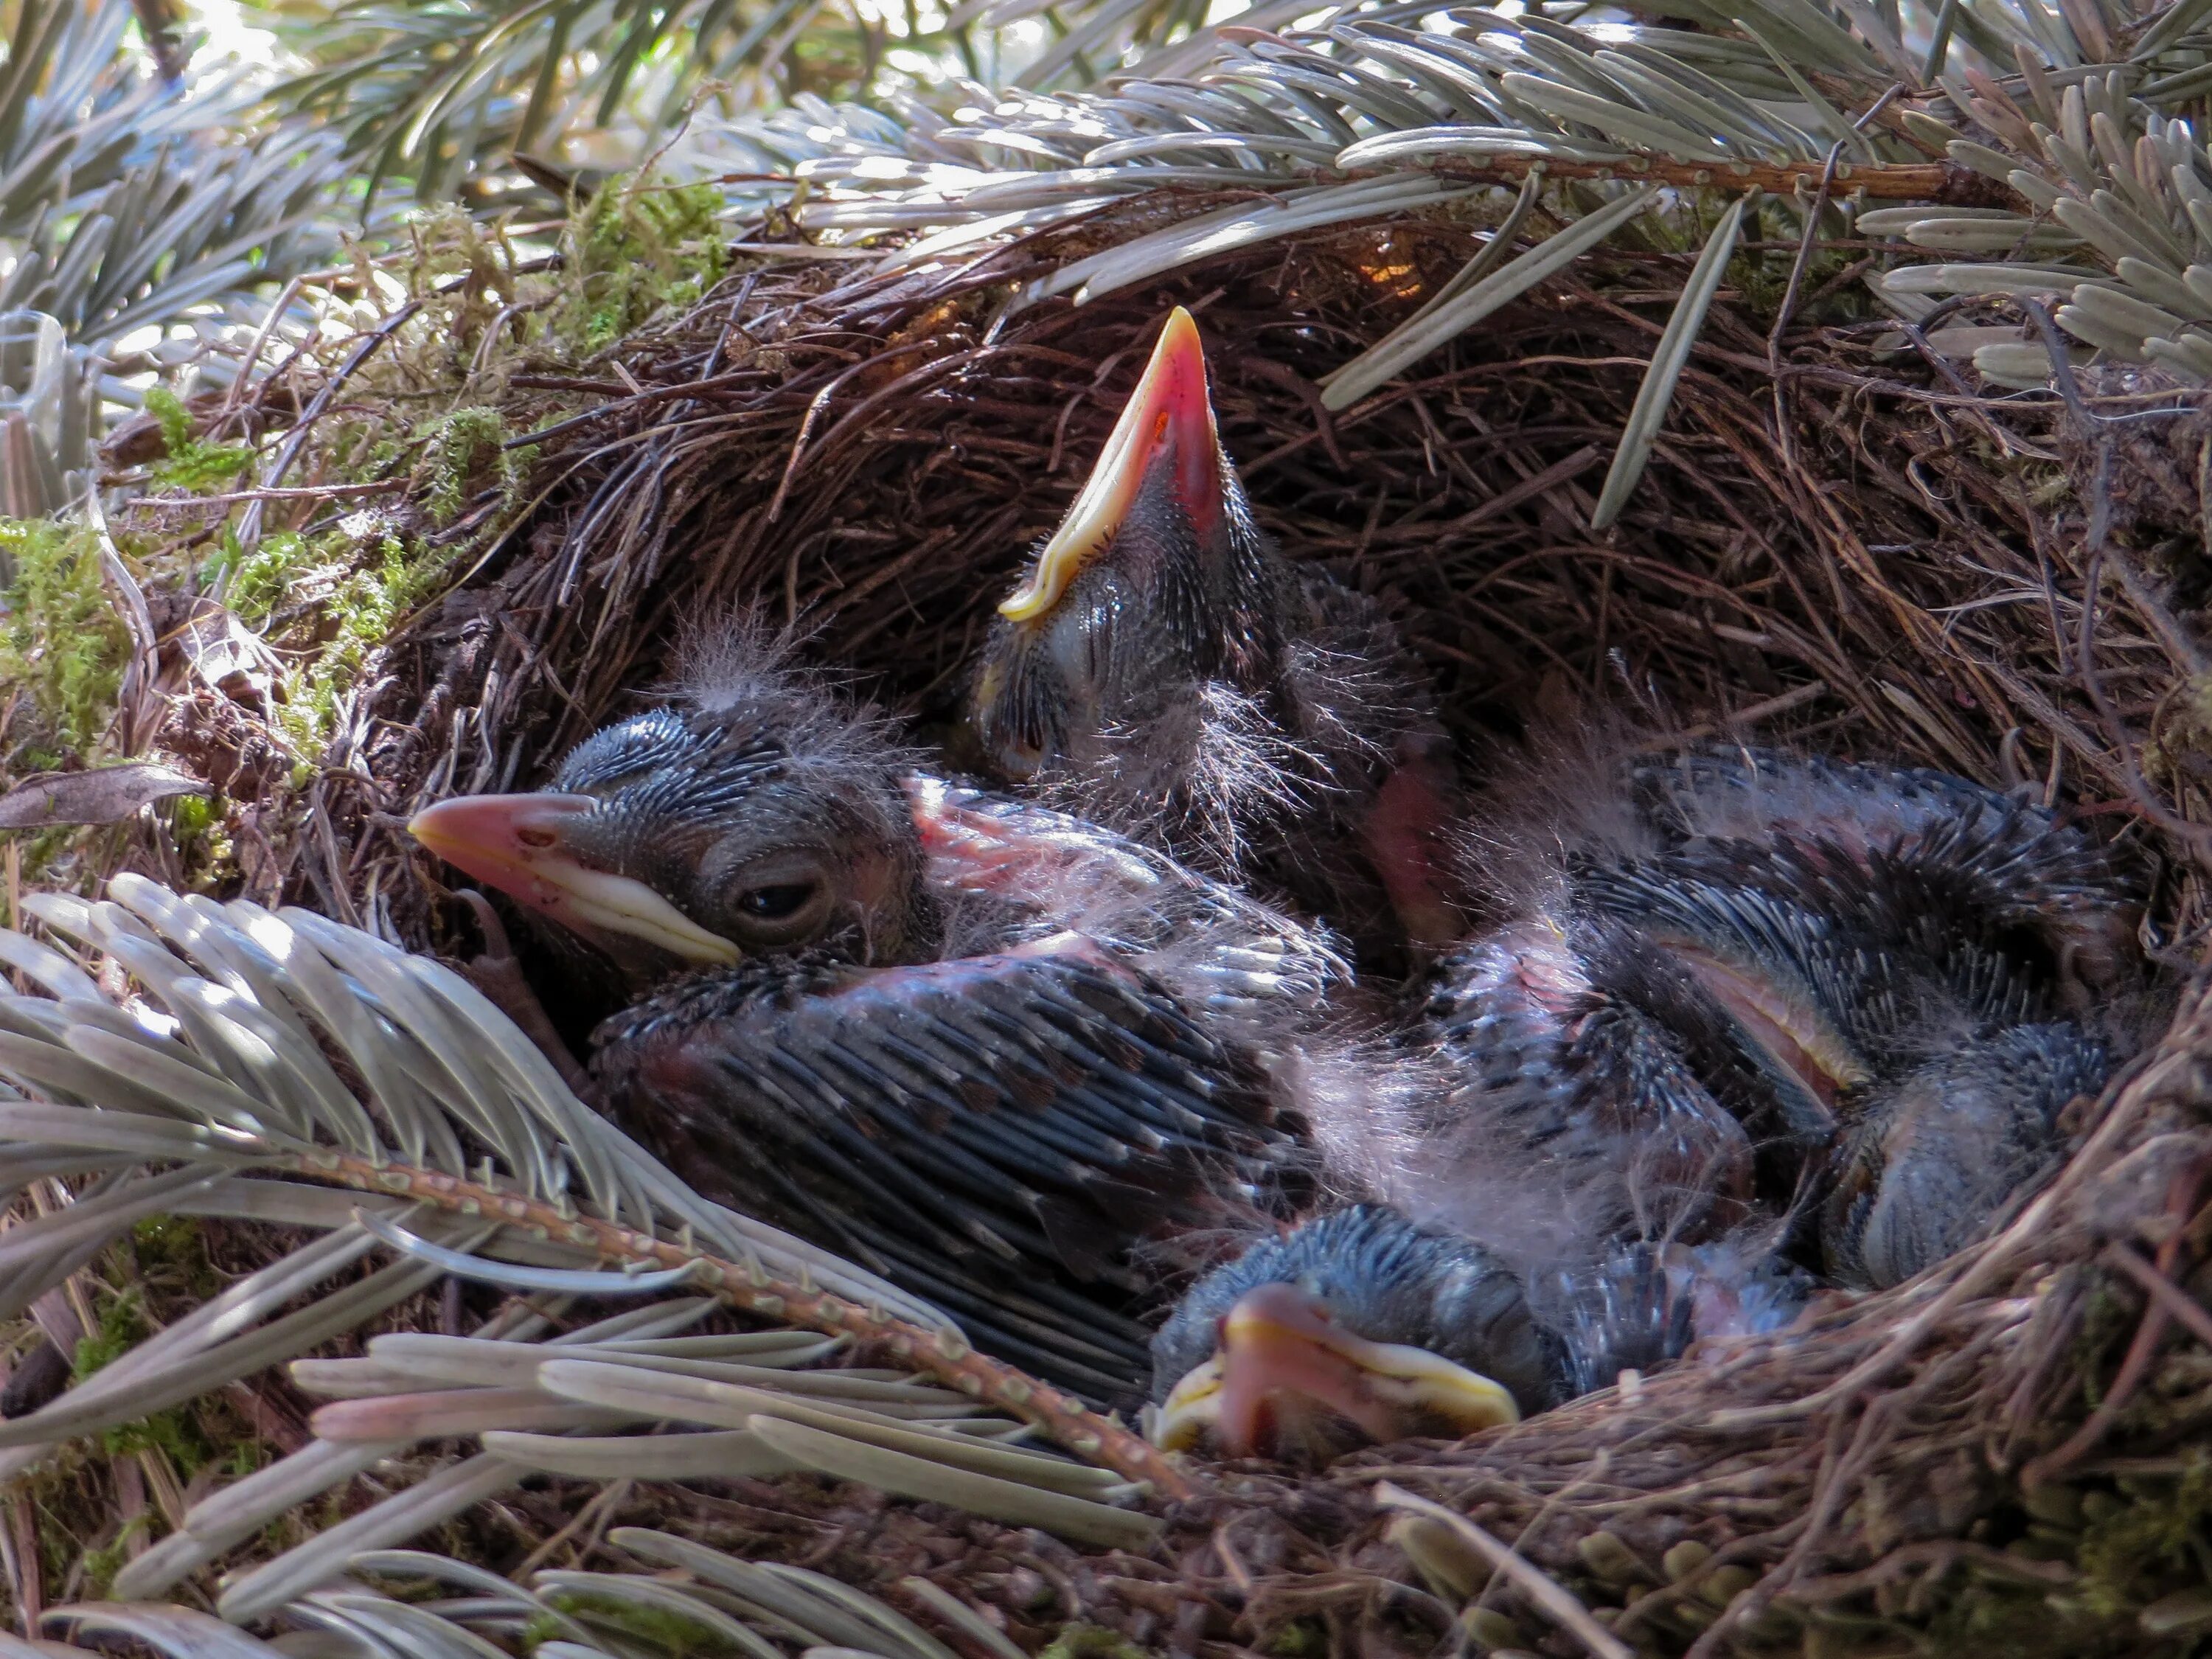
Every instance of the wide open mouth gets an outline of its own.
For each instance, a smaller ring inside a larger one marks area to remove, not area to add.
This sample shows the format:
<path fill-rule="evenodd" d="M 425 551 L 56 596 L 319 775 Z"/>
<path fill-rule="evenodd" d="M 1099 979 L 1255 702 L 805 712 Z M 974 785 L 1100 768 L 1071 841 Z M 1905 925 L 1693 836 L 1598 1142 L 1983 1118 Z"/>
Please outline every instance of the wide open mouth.
<path fill-rule="evenodd" d="M 1165 489 L 1201 538 L 1213 531 L 1223 514 L 1220 448 L 1209 396 L 1203 346 L 1190 312 L 1179 306 L 1170 313 L 1142 378 L 1112 433 L 1091 475 L 1024 582 L 999 607 L 1001 615 L 1016 623 L 1032 623 L 1052 613 L 1081 571 L 1114 542 L 1139 498 L 1147 489 Z"/>

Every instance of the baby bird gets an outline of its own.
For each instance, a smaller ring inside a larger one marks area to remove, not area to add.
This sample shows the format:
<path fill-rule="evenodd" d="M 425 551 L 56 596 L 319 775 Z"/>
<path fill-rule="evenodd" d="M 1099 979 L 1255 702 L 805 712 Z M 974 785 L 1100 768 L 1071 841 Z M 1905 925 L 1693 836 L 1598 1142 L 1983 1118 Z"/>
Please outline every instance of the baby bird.
<path fill-rule="evenodd" d="M 1094 818 L 1290 897 L 1353 939 L 1367 960 L 1394 963 L 1400 947 L 1442 948 L 1462 933 L 1443 838 L 1456 798 L 1450 754 L 1419 666 L 1379 605 L 1312 568 L 1286 563 L 1260 530 L 1237 471 L 1218 441 L 1197 325 L 1180 307 L 1170 315 L 1145 373 L 1080 495 L 998 615 L 973 681 L 969 714 L 975 745 L 988 769 Z"/>
<path fill-rule="evenodd" d="M 1542 895 L 1536 906 L 1567 934 L 1609 997 L 1666 1030 L 1671 1048 L 1750 1136 L 1768 1204 L 1791 1203 L 1824 1175 L 1818 1152 L 1841 1133 L 1867 1180 L 1872 1123 L 1900 1159 L 1937 1156 L 1970 1130 L 1930 1130 L 1939 1114 L 1966 1115 L 2016 1152 L 2012 1182 L 2058 1156 L 2057 1112 L 2075 1093 L 2093 1093 L 2128 1040 L 2126 1012 L 2142 986 L 2130 950 L 2140 902 L 2106 852 L 2047 811 L 1950 775 L 1743 750 L 1709 750 L 1617 767 L 1620 787 L 1595 801 L 1541 807 L 1540 823 L 1490 827 L 1491 866 Z M 1943 1217 L 1919 1214 L 1929 1237 L 1966 1240 L 1996 1206 L 1985 1165 L 1970 1181 L 1913 1184 L 1923 1206 L 1948 1191 Z M 1480 988 L 1484 944 L 1440 975 L 1446 1004 Z M 1745 1164 L 1740 1157 L 1713 1157 L 1717 1198 L 1739 1191 Z M 1832 1229 L 1832 1269 L 1856 1282 L 1847 1250 Z"/>
<path fill-rule="evenodd" d="M 1268 1455 L 1311 1462 L 1364 1440 L 1382 1443 L 1423 1433 L 1455 1438 L 1557 1402 L 1563 1394 L 1562 1345 L 1533 1317 L 1521 1279 L 1500 1255 L 1473 1239 L 1418 1227 L 1399 1211 L 1371 1204 L 1336 1211 L 1254 1248 L 1194 1285 L 1153 1340 L 1154 1439 L 1170 1451 L 1212 1445 L 1233 1455 Z"/>
<path fill-rule="evenodd" d="M 1164 1448 L 1318 1463 L 1358 1446 L 1417 1437 L 1453 1438 L 1507 1424 L 1611 1382 L 1627 1367 L 1647 1368 L 1684 1352 L 1694 1340 L 1779 1329 L 1794 1320 L 1805 1297 L 1802 1281 L 1761 1256 L 1723 1248 L 1617 1248 L 1577 1268 L 1547 1270 L 1465 1234 L 1419 1223 L 1397 1207 L 1366 1204 L 1333 1212 L 1261 1243 L 1194 1284 L 1154 1340 L 1152 1438 Z"/>
<path fill-rule="evenodd" d="M 1139 1245 L 1278 1211 L 1300 1187 L 1297 1100 L 1319 1008 L 1347 970 L 1303 927 L 1151 852 L 1074 819 L 965 791 L 913 771 L 886 732 L 740 640 L 704 664 L 679 700 L 602 730 L 571 753 L 544 793 L 458 798 L 425 809 L 410 826 L 421 844 L 594 947 L 619 967 L 637 1000 L 595 1032 L 592 1067 L 611 1109 L 704 1191 L 846 1250 L 958 1316 L 980 1345 L 1097 1401 L 1141 1391 L 1146 1330 L 1135 1319 L 1158 1269 L 1132 1259 Z"/>
<path fill-rule="evenodd" d="M 2044 810 L 1946 775 L 1736 750 L 1629 763 L 1595 797 L 1564 792 L 1492 820 L 1477 840 L 1502 921 L 1438 967 L 1424 1017 L 1426 1062 L 1448 1075 L 1330 1171 L 1382 1204 L 1325 1215 L 1261 1243 L 1194 1285 L 1155 1342 L 1158 1432 L 1170 1444 L 1309 1454 L 1390 1433 L 1460 1433 L 1601 1387 L 1620 1370 L 1679 1356 L 1695 1339 L 1780 1328 L 1793 1320 L 1810 1283 L 1788 1255 L 1801 1253 L 1845 1287 L 1896 1285 L 1966 1243 L 2063 1152 L 2062 1108 L 2101 1087 L 2130 1032 L 2124 1012 L 2141 984 L 2127 949 L 2138 901 L 2101 849 Z M 1797 1217 L 1814 1218 L 1817 1237 L 1795 1240 Z"/>
<path fill-rule="evenodd" d="M 2046 1174 L 2065 1148 L 2058 1114 L 2076 1097 L 2097 1094 L 2112 1073 L 2109 1047 L 2070 1021 L 2015 1024 L 1956 1047 L 1938 1047 L 1926 1061 L 1869 1099 L 1854 1115 L 1820 1218 L 1827 1271 L 1847 1287 L 1886 1288 L 1911 1279 L 1973 1241 L 2014 1194 Z"/>
<path fill-rule="evenodd" d="M 2059 1114 L 2075 1096 L 2096 1094 L 2136 1039 L 2146 987 L 2132 948 L 2142 900 L 2106 851 L 2042 808 L 1944 774 L 1740 750 L 1691 755 L 1636 768 L 1631 788 L 1646 830 L 1642 843 L 1593 849 L 1572 880 L 1589 902 L 1680 954 L 1717 993 L 1769 1078 L 1790 1078 L 1837 1116 L 1836 1148 L 1818 1172 L 1829 1188 L 1819 1211 L 1826 1271 L 1844 1285 L 1881 1289 L 1915 1275 L 1978 1236 L 2011 1196 L 2052 1167 L 2065 1150 Z"/>

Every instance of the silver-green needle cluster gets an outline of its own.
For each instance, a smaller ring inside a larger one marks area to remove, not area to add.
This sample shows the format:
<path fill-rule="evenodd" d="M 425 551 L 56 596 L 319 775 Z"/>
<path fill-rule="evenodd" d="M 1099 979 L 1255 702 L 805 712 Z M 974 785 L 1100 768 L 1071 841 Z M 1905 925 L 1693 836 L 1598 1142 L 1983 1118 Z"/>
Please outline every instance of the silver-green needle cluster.
<path fill-rule="evenodd" d="M 312 1229 L 318 1237 L 163 1328 L 35 1413 L 0 1425 L 0 1479 L 25 1470 L 66 1444 L 289 1362 L 301 1389 L 325 1399 L 308 1447 L 203 1498 L 117 1581 L 122 1597 L 161 1595 L 295 1508 L 374 1468 L 393 1492 L 297 1548 L 223 1582 L 217 1611 L 240 1623 L 301 1610 L 329 1581 L 535 1474 L 641 1481 L 814 1470 L 1092 1543 L 1140 1547 L 1157 1530 L 1121 1477 L 1025 1443 L 1030 1429 L 909 1371 L 841 1367 L 850 1339 L 789 1328 L 702 1334 L 708 1297 L 654 1301 L 562 1334 L 555 1323 L 579 1296 L 653 1296 L 690 1275 L 600 1269 L 591 1250 L 549 1230 L 319 1184 L 297 1174 L 346 1157 L 393 1171 L 431 1171 L 686 1243 L 958 1340 L 944 1316 L 834 1255 L 701 1198 L 573 1096 L 519 1030 L 449 969 L 312 914 L 181 896 L 141 878 L 118 876 L 100 903 L 47 893 L 24 901 L 57 945 L 0 931 L 0 962 L 44 994 L 0 993 L 0 1201 L 38 1189 L 44 1209 L 0 1233 L 0 1317 L 15 1316 L 143 1219 L 158 1215 L 217 1216 Z M 380 1335 L 356 1359 L 300 1358 L 436 1284 L 448 1271 L 507 1287 L 515 1297 L 473 1335 Z M 416 1445 L 473 1437 L 478 1452 L 441 1468 Z M 341 1054 L 366 1088 L 349 1088 L 330 1056 Z"/>
<path fill-rule="evenodd" d="M 664 1531 L 627 1526 L 611 1530 L 606 1543 L 641 1565 L 639 1572 L 538 1570 L 525 1584 L 448 1557 L 359 1541 L 347 1558 L 315 1563 L 320 1575 L 283 1607 L 293 1631 L 313 1632 L 312 1652 L 377 1659 L 398 1652 L 417 1659 L 487 1659 L 525 1641 L 543 1659 L 631 1659 L 665 1649 L 640 1646 L 635 1633 L 641 1622 L 757 1659 L 782 1659 L 789 1647 L 882 1659 L 955 1659 L 955 1649 L 887 1603 L 821 1573 L 778 1564 L 754 1564 Z M 0 1654 L 112 1651 L 112 1638 L 127 1636 L 164 1659 L 284 1659 L 300 1649 L 264 1641 L 209 1614 L 185 1607 L 119 1600 L 57 1608 L 43 1620 L 46 1644 L 33 1649 L 0 1633 Z M 1006 1659 L 1018 1659 L 1019 1650 L 983 1617 L 939 1586 L 915 1577 L 898 1587 L 976 1648 Z M 409 1587 L 404 1601 L 383 1587 Z"/>

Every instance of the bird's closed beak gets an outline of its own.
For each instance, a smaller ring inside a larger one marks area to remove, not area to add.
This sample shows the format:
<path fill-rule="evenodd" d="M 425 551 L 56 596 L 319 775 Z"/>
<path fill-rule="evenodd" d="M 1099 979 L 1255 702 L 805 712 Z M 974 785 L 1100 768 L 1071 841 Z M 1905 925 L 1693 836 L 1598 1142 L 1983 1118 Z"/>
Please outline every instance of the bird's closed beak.
<path fill-rule="evenodd" d="M 1198 538 L 1213 535 L 1227 512 L 1223 475 L 1225 465 L 1210 402 L 1203 347 L 1193 317 L 1180 306 L 1170 315 L 1146 369 L 1083 489 L 1025 580 L 1000 607 L 1000 614 L 1017 623 L 1032 622 L 1052 612 L 1083 568 L 1113 543 L 1141 495 L 1158 491 L 1180 507 Z"/>
<path fill-rule="evenodd" d="M 1656 933 L 1731 1018 L 1744 1037 L 1765 1057 L 1770 1078 L 1783 1092 L 1783 1117 L 1791 1132 L 1818 1142 L 1834 1132 L 1838 1099 L 1847 1091 L 1865 1086 L 1874 1075 L 1843 1033 L 1815 1006 L 1763 974 L 1739 965 L 1692 939 L 1662 933 Z"/>
<path fill-rule="evenodd" d="M 1274 1455 L 1329 1440 L 1336 1424 L 1348 1424 L 1371 1442 L 1384 1443 L 1419 1433 L 1459 1436 L 1519 1421 L 1520 1411 L 1511 1395 L 1499 1383 L 1422 1348 L 1367 1341 L 1342 1329 L 1318 1299 L 1289 1284 L 1261 1285 L 1240 1300 L 1223 1320 L 1216 1357 L 1186 1376 L 1169 1395 L 1152 1429 L 1153 1439 L 1166 1450 L 1189 1450 L 1209 1441 L 1229 1456 Z"/>
<path fill-rule="evenodd" d="M 420 844 L 461 870 L 586 938 L 610 936 L 640 940 L 697 964 L 733 964 L 743 954 L 732 941 L 697 926 L 646 883 L 590 867 L 562 847 L 562 830 L 598 805 L 590 796 L 541 793 L 459 797 L 427 807 L 410 822 L 408 830 Z"/>

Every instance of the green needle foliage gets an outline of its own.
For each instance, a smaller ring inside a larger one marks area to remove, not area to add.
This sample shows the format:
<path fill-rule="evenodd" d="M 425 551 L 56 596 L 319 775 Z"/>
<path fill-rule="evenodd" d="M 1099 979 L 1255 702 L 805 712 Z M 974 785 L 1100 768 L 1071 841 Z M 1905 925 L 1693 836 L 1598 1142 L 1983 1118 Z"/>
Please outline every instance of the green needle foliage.
<path fill-rule="evenodd" d="M 8 32 L 0 71 L 0 231 L 16 256 L 0 280 L 0 309 L 36 309 L 56 316 L 74 341 L 98 346 L 150 325 L 165 324 L 326 258 L 336 249 L 328 210 L 341 185 L 336 143 L 303 121 L 244 122 L 250 94 L 220 76 L 195 84 L 171 84 L 138 46 L 130 0 L 21 0 L 0 12 Z"/>

